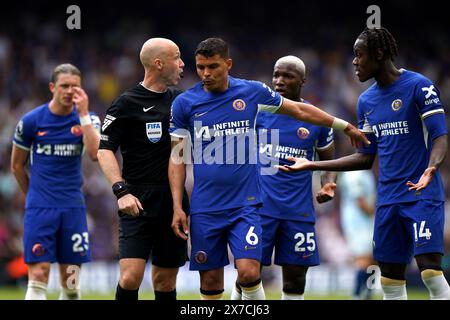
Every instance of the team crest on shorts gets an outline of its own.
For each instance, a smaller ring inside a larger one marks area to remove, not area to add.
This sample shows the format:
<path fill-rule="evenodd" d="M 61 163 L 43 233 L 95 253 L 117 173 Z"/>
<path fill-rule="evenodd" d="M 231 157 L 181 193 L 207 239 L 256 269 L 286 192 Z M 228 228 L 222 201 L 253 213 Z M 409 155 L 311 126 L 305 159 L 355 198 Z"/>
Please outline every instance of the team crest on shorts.
<path fill-rule="evenodd" d="M 301 127 L 297 130 L 297 134 L 300 139 L 304 139 L 308 138 L 309 134 L 310 134 L 309 130 L 303 127 Z"/>
<path fill-rule="evenodd" d="M 42 256 L 45 252 L 45 248 L 41 245 L 43 244 L 37 243 L 33 245 L 32 249 L 32 253 L 36 256 Z"/>
<path fill-rule="evenodd" d="M 150 142 L 155 143 L 159 141 L 162 135 L 162 122 L 152 122 L 150 123 L 146 123 L 146 133 L 148 138 Z"/>
<path fill-rule="evenodd" d="M 206 262 L 207 260 L 207 256 L 206 252 L 202 251 L 197 251 L 195 254 L 195 260 L 198 264 L 202 264 Z"/>
<path fill-rule="evenodd" d="M 79 136 L 83 134 L 83 130 L 81 126 L 79 125 L 75 125 L 71 127 L 71 131 L 72 135 L 77 136 Z"/>
<path fill-rule="evenodd" d="M 245 101 L 241 99 L 237 99 L 233 101 L 233 105 L 232 103 L 234 109 L 238 111 L 243 111 L 245 109 L 246 105 Z"/>
<path fill-rule="evenodd" d="M 397 99 L 392 102 L 391 106 L 393 110 L 394 111 L 398 111 L 402 106 L 402 101 L 401 99 Z"/>

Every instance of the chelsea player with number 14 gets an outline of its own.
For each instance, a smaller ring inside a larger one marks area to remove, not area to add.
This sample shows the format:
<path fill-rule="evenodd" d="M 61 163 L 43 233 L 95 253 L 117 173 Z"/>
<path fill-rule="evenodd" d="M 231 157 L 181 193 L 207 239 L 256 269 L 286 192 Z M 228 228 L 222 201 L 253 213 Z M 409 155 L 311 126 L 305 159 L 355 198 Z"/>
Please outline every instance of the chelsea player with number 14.
<path fill-rule="evenodd" d="M 372 143 L 359 149 L 357 153 L 331 161 L 310 162 L 296 157 L 294 165 L 280 167 L 286 171 L 311 170 L 328 170 L 345 171 L 367 169 L 371 168 L 377 153 L 379 157 L 379 178 L 373 242 L 374 246 L 374 257 L 381 269 L 381 283 L 385 299 L 407 299 L 405 270 L 414 255 L 421 274 L 422 279 L 430 294 L 430 299 L 450 299 L 450 290 L 442 270 L 441 263 L 444 250 L 444 189 L 439 170 L 446 154 L 448 132 L 446 126 L 444 108 L 440 100 L 439 91 L 431 81 L 420 73 L 396 68 L 393 61 L 398 52 L 396 41 L 386 28 L 374 29 L 366 28 L 359 36 L 354 45 L 355 57 L 353 61 L 357 76 L 362 83 L 372 78 L 377 81 L 359 96 L 357 111 L 359 128 L 366 134 Z"/>

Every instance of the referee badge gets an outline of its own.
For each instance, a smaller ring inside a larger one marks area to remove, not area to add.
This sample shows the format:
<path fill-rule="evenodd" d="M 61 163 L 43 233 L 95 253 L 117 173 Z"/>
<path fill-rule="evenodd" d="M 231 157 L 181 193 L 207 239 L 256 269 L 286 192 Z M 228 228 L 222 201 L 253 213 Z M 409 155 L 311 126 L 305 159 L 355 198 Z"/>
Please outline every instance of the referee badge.
<path fill-rule="evenodd" d="M 146 123 L 146 133 L 148 138 L 150 142 L 154 143 L 158 142 L 161 138 L 162 134 L 162 122 L 153 122 L 149 123 Z"/>

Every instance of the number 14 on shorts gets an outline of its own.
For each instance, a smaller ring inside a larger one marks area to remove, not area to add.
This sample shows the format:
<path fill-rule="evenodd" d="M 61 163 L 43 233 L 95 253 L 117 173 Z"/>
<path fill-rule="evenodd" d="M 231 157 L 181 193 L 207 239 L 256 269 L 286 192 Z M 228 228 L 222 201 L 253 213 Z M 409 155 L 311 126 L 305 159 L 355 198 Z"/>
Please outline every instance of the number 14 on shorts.
<path fill-rule="evenodd" d="M 415 238 L 415 242 L 419 241 L 418 240 L 418 238 L 422 238 L 424 237 L 428 240 L 430 240 L 432 235 L 429 228 L 425 228 L 426 221 L 424 220 L 420 222 L 420 226 L 418 231 L 417 228 L 417 223 L 413 223 L 414 233 Z"/>

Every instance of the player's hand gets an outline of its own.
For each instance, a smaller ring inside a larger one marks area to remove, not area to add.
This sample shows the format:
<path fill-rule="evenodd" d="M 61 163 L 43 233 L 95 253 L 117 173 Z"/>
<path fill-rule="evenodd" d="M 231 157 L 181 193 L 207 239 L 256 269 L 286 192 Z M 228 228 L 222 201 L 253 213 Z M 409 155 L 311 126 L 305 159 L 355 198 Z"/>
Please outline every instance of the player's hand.
<path fill-rule="evenodd" d="M 127 194 L 118 199 L 118 206 L 120 211 L 124 213 L 135 217 L 140 215 L 140 213 L 144 210 L 142 205 L 139 200 L 131 194 Z"/>
<path fill-rule="evenodd" d="M 303 158 L 287 157 L 287 160 L 295 162 L 294 164 L 290 165 L 279 165 L 273 166 L 276 168 L 282 171 L 287 172 L 292 172 L 305 170 L 309 170 L 312 162 L 307 159 Z"/>
<path fill-rule="evenodd" d="M 85 92 L 82 88 L 78 87 L 73 87 L 74 93 L 73 98 L 73 102 L 76 106 L 77 112 L 78 112 L 80 116 L 88 115 L 89 113 L 88 106 L 89 102 L 87 94 Z"/>
<path fill-rule="evenodd" d="M 331 183 L 326 183 L 316 195 L 316 199 L 318 202 L 319 203 L 323 203 L 331 200 L 334 198 L 336 186 L 336 183 L 333 183 L 329 182 Z"/>
<path fill-rule="evenodd" d="M 410 181 L 407 181 L 406 185 L 409 187 L 408 191 L 414 190 L 418 191 L 424 189 L 431 181 L 436 171 L 436 167 L 430 167 L 426 169 L 417 183 L 414 183 Z"/>
<path fill-rule="evenodd" d="M 351 145 L 356 148 L 360 148 L 363 144 L 363 143 L 369 146 L 370 142 L 364 134 L 358 129 L 354 126 L 352 124 L 348 123 L 347 127 L 344 129 L 344 133 L 349 136 L 351 141 Z"/>
<path fill-rule="evenodd" d="M 189 228 L 187 216 L 185 212 L 183 210 L 179 209 L 175 209 L 174 211 L 172 224 L 171 226 L 176 236 L 184 240 L 188 239 L 189 232 Z"/>

